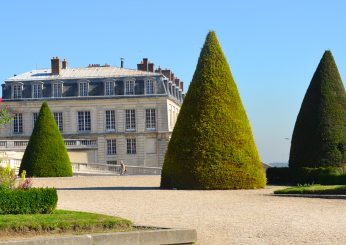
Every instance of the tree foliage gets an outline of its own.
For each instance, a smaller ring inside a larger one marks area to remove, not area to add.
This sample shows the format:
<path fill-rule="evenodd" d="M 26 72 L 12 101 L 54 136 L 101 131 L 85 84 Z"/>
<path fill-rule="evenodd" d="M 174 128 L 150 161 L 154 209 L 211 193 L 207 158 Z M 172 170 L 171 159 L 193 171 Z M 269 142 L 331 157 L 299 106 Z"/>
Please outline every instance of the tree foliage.
<path fill-rule="evenodd" d="M 249 123 L 228 64 L 214 32 L 209 32 L 207 36 L 199 58 L 196 70 L 180 111 L 165 157 L 161 179 L 161 188 L 194 189 L 237 189 L 260 188 L 265 186 L 265 176 L 254 141 Z"/>
<path fill-rule="evenodd" d="M 306 93 L 297 118 L 293 133 L 290 153 L 289 166 L 293 168 L 302 167 L 316 167 L 339 166 L 346 163 L 346 96 L 344 87 L 337 67 L 331 52 L 326 50 L 314 74 Z"/>
<path fill-rule="evenodd" d="M 72 168 L 64 141 L 46 101 L 44 102 L 41 108 L 31 136 L 23 157 L 20 168 L 20 173 L 25 169 L 28 176 L 45 177 L 72 176 Z"/>

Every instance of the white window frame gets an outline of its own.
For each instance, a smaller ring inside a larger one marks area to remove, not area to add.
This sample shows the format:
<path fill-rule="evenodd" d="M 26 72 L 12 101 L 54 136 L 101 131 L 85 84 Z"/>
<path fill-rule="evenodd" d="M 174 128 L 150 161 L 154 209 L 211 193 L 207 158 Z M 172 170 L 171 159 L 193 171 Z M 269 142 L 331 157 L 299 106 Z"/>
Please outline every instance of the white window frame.
<path fill-rule="evenodd" d="M 105 90 L 104 94 L 107 96 L 111 96 L 115 94 L 115 82 L 113 81 L 105 81 Z"/>
<path fill-rule="evenodd" d="M 63 113 L 61 112 L 54 112 L 53 115 L 56 123 L 60 132 L 63 132 Z"/>
<path fill-rule="evenodd" d="M 31 84 L 32 90 L 32 98 L 42 98 L 43 96 L 43 83 L 36 83 L 38 82 Z"/>
<path fill-rule="evenodd" d="M 136 131 L 136 113 L 135 109 L 129 109 L 125 110 L 125 131 Z"/>
<path fill-rule="evenodd" d="M 84 97 L 89 95 L 89 82 L 87 81 L 82 81 L 78 83 L 78 92 L 80 97 Z"/>
<path fill-rule="evenodd" d="M 154 81 L 153 79 L 149 79 L 145 81 L 145 94 L 154 94 Z"/>
<path fill-rule="evenodd" d="M 126 141 L 127 150 L 127 154 L 131 155 L 136 154 L 136 138 L 127 138 Z"/>
<path fill-rule="evenodd" d="M 154 108 L 148 108 L 150 109 L 146 109 L 145 118 L 146 116 L 146 130 L 156 130 L 156 109 Z"/>
<path fill-rule="evenodd" d="M 106 110 L 105 113 L 105 128 L 107 132 L 112 132 L 116 131 L 116 123 L 115 110 Z"/>
<path fill-rule="evenodd" d="M 135 80 L 126 80 L 125 83 L 125 95 L 135 95 Z"/>
<path fill-rule="evenodd" d="M 12 90 L 12 99 L 21 99 L 23 95 L 22 96 L 23 90 L 23 84 L 21 83 L 16 83 L 11 86 Z"/>
<path fill-rule="evenodd" d="M 107 155 L 116 155 L 116 139 L 107 139 L 106 141 L 107 151 Z"/>
<path fill-rule="evenodd" d="M 54 98 L 58 98 L 62 97 L 63 93 L 63 82 L 56 82 L 52 83 L 52 97 Z"/>
<path fill-rule="evenodd" d="M 33 129 L 38 118 L 39 113 L 38 112 L 34 112 L 32 115 L 32 119 L 33 119 L 32 121 L 33 125 Z"/>
<path fill-rule="evenodd" d="M 91 130 L 91 115 L 90 111 L 78 111 L 77 114 L 77 119 L 78 131 L 81 132 L 90 132 Z"/>
<path fill-rule="evenodd" d="M 13 119 L 13 134 L 23 134 L 23 114 L 21 113 L 15 113 Z"/>

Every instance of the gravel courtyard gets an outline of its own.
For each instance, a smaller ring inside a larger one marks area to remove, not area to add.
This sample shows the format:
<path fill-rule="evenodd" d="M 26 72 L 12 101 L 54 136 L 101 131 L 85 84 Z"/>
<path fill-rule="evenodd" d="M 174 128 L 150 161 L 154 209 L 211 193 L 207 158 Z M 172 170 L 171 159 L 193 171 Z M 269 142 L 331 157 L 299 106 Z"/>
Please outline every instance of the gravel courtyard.
<path fill-rule="evenodd" d="M 91 177 L 56 178 L 34 179 L 34 186 L 53 186 L 58 188 L 58 209 L 66 209 L 95 212 L 118 216 L 132 220 L 137 224 L 164 227 L 193 228 L 197 230 L 198 244 L 310 244 L 346 244 L 346 200 L 330 199 L 321 199 L 278 197 L 269 195 L 278 187 L 269 186 L 265 189 L 255 190 L 205 191 L 159 190 L 160 176 L 93 176 Z"/>

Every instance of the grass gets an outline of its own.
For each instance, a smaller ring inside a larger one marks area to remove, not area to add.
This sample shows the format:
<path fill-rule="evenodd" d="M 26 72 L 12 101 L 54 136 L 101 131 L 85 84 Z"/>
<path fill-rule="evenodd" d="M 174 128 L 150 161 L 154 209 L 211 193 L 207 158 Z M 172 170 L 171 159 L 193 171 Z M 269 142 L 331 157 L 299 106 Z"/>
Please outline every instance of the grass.
<path fill-rule="evenodd" d="M 74 234 L 79 233 L 92 232 L 115 231 L 128 231 L 133 229 L 131 221 L 117 217 L 99 214 L 83 212 L 61 210 L 57 210 L 50 214 L 41 214 L 19 215 L 0 215 L 0 237 L 24 235 L 37 234 L 66 233 L 72 233 Z"/>
<path fill-rule="evenodd" d="M 331 194 L 342 195 L 346 195 L 346 185 L 308 185 L 306 186 L 300 186 L 292 187 L 280 190 L 278 190 L 274 191 L 274 194 L 317 194 L 326 195 Z"/>

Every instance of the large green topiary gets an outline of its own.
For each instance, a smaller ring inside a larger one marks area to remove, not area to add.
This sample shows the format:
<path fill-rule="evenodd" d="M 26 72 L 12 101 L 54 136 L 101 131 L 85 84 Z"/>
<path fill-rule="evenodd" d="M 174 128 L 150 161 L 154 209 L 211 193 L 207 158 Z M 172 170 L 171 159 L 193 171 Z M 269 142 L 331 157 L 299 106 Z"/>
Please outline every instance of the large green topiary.
<path fill-rule="evenodd" d="M 293 133 L 290 154 L 289 165 L 291 168 L 304 167 L 316 167 L 339 166 L 346 163 L 346 96 L 344 87 L 339 73 L 333 57 L 331 51 L 326 51 L 323 56 L 314 74 L 306 93 L 298 115 Z"/>
<path fill-rule="evenodd" d="M 43 177 L 55 177 L 72 176 L 72 168 L 63 139 L 52 114 L 46 102 L 43 102 L 41 109 L 28 144 L 23 157 L 20 168 L 20 173 L 25 169 L 28 176 Z"/>
<path fill-rule="evenodd" d="M 228 64 L 214 32 L 209 32 L 199 58 L 197 67 L 182 106 L 166 153 L 161 176 L 161 188 L 198 189 L 237 189 L 260 188 L 265 186 L 265 176 L 253 138 L 249 123 Z"/>

